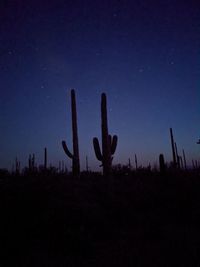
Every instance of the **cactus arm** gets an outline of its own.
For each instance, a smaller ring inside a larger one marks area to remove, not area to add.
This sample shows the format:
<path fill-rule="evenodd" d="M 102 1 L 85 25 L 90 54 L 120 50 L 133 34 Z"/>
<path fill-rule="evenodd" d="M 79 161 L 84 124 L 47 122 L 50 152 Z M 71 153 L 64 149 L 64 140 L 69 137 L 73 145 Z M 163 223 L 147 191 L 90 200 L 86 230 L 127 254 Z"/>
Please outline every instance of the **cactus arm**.
<path fill-rule="evenodd" d="M 67 146 L 65 141 L 62 141 L 62 145 L 63 149 L 69 158 L 73 159 L 74 157 L 70 151 L 69 150 Z"/>
<path fill-rule="evenodd" d="M 117 135 L 114 135 L 112 139 L 111 148 L 111 154 L 113 155 L 115 153 L 117 145 L 118 139 Z"/>
<path fill-rule="evenodd" d="M 101 161 L 103 160 L 103 156 L 102 156 L 99 143 L 98 138 L 94 137 L 96 138 L 93 138 L 93 143 L 95 154 L 98 160 Z"/>

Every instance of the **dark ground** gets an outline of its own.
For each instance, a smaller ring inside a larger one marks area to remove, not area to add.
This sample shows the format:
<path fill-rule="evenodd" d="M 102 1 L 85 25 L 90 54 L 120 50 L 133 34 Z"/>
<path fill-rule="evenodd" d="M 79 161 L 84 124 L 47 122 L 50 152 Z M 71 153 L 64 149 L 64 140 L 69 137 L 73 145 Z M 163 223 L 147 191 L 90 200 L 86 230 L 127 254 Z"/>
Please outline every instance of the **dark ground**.
<path fill-rule="evenodd" d="M 82 176 L 79 180 L 64 176 L 51 176 L 1 177 L 0 184 L 0 241 L 1 247 L 0 266 L 38 266 L 54 266 L 58 267 L 65 266 L 186 266 L 200 266 L 200 177 L 197 171 L 196 173 L 171 174 L 164 177 L 157 174 L 144 174 L 116 177 L 111 181 L 100 176 Z"/>

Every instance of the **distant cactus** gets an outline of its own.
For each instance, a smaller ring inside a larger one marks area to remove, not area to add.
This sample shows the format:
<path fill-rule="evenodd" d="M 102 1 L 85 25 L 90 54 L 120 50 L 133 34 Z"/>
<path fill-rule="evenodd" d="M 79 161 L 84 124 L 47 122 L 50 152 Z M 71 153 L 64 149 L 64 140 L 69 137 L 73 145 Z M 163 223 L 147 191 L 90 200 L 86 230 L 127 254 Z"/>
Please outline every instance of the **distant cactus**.
<path fill-rule="evenodd" d="M 181 156 L 179 156 L 180 168 L 183 169 L 184 169 L 183 160 Z"/>
<path fill-rule="evenodd" d="M 47 167 L 47 149 L 45 146 L 44 151 L 44 168 L 46 171 Z"/>
<path fill-rule="evenodd" d="M 71 105 L 72 121 L 72 125 L 73 143 L 73 154 L 70 152 L 67 146 L 65 141 L 62 141 L 62 144 L 64 151 L 69 158 L 72 159 L 72 168 L 73 176 L 78 177 L 79 177 L 80 173 L 80 165 L 79 154 L 78 137 L 77 122 L 76 103 L 75 91 L 73 88 L 71 91 Z"/>
<path fill-rule="evenodd" d="M 15 172 L 17 175 L 20 174 L 20 165 L 21 165 L 19 160 L 18 160 L 16 156 L 15 163 Z"/>
<path fill-rule="evenodd" d="M 195 166 L 196 170 L 198 167 L 198 162 L 199 161 L 195 160 Z"/>
<path fill-rule="evenodd" d="M 137 171 L 138 168 L 137 155 L 135 153 L 135 168 Z"/>
<path fill-rule="evenodd" d="M 176 161 L 178 169 L 180 169 L 180 157 L 178 153 L 178 150 L 176 142 L 174 143 L 175 147 Z"/>
<path fill-rule="evenodd" d="M 171 144 L 172 150 L 173 162 L 173 166 L 175 169 L 177 165 L 176 156 L 175 145 L 173 135 L 172 128 L 170 128 L 170 132 Z"/>
<path fill-rule="evenodd" d="M 192 158 L 192 163 L 193 171 L 195 168 L 195 163 L 193 159 Z"/>
<path fill-rule="evenodd" d="M 131 169 L 131 161 L 129 157 L 128 162 L 128 167 L 130 171 Z"/>
<path fill-rule="evenodd" d="M 108 126 L 107 115 L 107 111 L 106 94 L 102 92 L 101 99 L 101 120 L 102 140 L 102 151 L 101 151 L 98 138 L 97 137 L 93 138 L 93 143 L 95 154 L 98 160 L 102 162 L 103 171 L 103 175 L 108 176 L 110 175 L 111 171 L 113 157 L 112 156 L 115 152 L 117 145 L 118 138 L 115 134 L 112 138 L 112 136 L 108 134 Z"/>
<path fill-rule="evenodd" d="M 30 172 L 31 169 L 31 155 L 29 153 L 28 164 L 28 168 Z"/>
<path fill-rule="evenodd" d="M 160 173 L 163 173 L 161 174 L 165 173 L 166 169 L 166 167 L 164 159 L 164 155 L 162 154 L 160 154 L 159 157 L 159 163 L 160 169 Z"/>
<path fill-rule="evenodd" d="M 35 156 L 36 155 L 32 154 L 32 157 L 30 153 L 28 161 L 29 171 L 31 171 L 31 172 L 35 170 Z"/>

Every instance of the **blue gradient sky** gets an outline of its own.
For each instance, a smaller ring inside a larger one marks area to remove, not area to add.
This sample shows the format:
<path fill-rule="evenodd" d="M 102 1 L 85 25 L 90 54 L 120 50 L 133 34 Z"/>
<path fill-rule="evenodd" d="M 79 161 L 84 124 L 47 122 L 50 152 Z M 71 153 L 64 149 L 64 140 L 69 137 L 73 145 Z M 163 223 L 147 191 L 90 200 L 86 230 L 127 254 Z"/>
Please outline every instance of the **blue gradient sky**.
<path fill-rule="evenodd" d="M 164 154 L 167 161 L 171 160 L 171 149 L 169 135 L 169 127 L 173 128 L 176 141 L 180 151 L 184 148 L 189 165 L 192 159 L 200 160 L 200 146 L 195 143 L 200 136 L 199 115 L 200 85 L 199 81 L 200 69 L 200 4 L 196 1 L 81 1 L 15 1 L 1 2 L 0 15 L 0 80 L 0 121 L 1 125 L 0 138 L 0 168 L 5 167 L 10 168 L 16 156 L 21 160 L 22 167 L 26 164 L 29 153 L 35 153 L 38 165 L 43 162 L 43 148 L 47 145 L 49 161 L 56 166 L 59 160 L 65 160 L 69 167 L 71 163 L 62 150 L 61 142 L 64 138 L 72 148 L 71 133 L 70 88 L 76 88 L 78 120 L 79 142 L 82 169 L 85 168 L 85 156 L 88 155 L 90 168 L 96 169 L 99 164 L 94 155 L 92 140 L 94 136 L 101 137 L 100 118 L 100 96 L 102 91 L 107 93 L 109 128 L 111 134 L 118 134 L 119 142 L 113 163 L 127 163 L 129 157 L 133 160 L 134 154 L 138 154 L 138 163 L 145 165 L 156 162 L 160 153 Z"/>

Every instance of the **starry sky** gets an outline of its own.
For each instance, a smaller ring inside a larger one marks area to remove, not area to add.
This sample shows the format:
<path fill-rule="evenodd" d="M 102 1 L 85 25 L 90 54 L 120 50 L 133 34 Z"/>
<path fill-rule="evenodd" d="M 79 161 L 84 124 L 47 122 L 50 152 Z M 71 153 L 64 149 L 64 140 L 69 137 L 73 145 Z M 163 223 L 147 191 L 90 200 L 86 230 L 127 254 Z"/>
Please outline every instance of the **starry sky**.
<path fill-rule="evenodd" d="M 81 168 L 85 170 L 85 158 L 87 154 L 91 170 L 98 169 L 100 163 L 95 157 L 92 140 L 95 135 L 101 139 L 100 102 L 102 92 L 106 92 L 107 96 L 109 128 L 110 134 L 118 134 L 119 142 L 114 158 L 114 163 L 126 164 L 130 157 L 134 165 L 134 154 L 137 153 L 139 166 L 157 163 L 159 154 L 163 153 L 167 162 L 172 159 L 169 135 L 169 128 L 172 127 L 180 154 L 184 147 L 189 166 L 192 159 L 200 160 L 200 145 L 195 144 L 200 137 L 199 113 L 200 85 L 199 81 L 200 67 L 200 2 L 192 0 L 177 0 L 153 1 L 149 0 L 87 1 L 69 0 L 45 1 L 21 1 L 1 1 L 0 12 L 0 115 L 0 168 L 11 168 L 16 156 L 20 159 L 22 167 L 26 165 L 29 153 L 35 153 L 37 164 L 43 163 L 43 150 L 46 145 L 48 152 L 48 162 L 56 166 L 59 160 L 64 160 L 69 168 L 71 163 L 62 149 L 61 141 L 65 139 L 70 149 L 72 148 L 70 92 L 75 87 L 77 102 L 79 145 L 81 161 Z"/>

